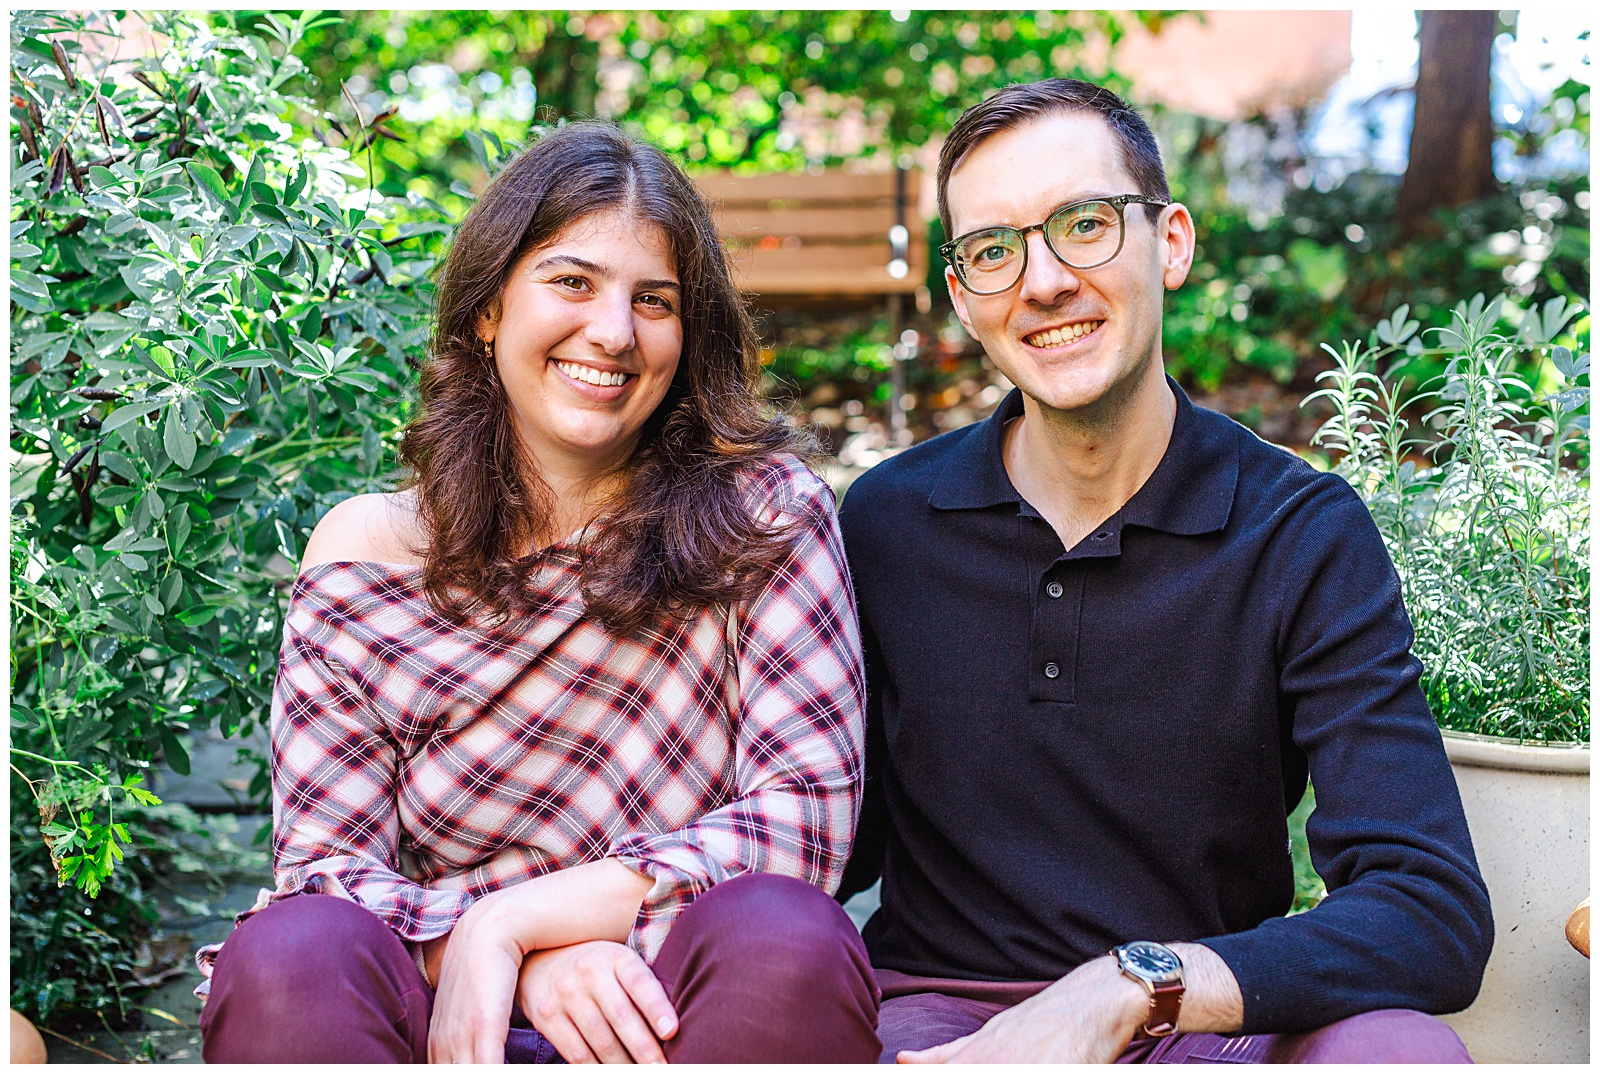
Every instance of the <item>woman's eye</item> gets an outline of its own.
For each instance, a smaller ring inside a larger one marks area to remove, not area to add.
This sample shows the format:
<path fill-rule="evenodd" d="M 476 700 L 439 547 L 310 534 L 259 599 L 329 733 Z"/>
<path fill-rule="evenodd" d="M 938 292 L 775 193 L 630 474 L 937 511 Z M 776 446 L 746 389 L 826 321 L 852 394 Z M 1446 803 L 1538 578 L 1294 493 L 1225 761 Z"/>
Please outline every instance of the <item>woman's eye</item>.
<path fill-rule="evenodd" d="M 554 282 L 564 288 L 575 290 L 582 290 L 587 289 L 587 282 L 584 278 L 575 276 L 564 276 L 556 279 Z"/>
<path fill-rule="evenodd" d="M 671 302 L 663 296 L 656 294 L 646 294 L 638 297 L 636 301 L 656 309 L 670 312 L 672 308 Z"/>

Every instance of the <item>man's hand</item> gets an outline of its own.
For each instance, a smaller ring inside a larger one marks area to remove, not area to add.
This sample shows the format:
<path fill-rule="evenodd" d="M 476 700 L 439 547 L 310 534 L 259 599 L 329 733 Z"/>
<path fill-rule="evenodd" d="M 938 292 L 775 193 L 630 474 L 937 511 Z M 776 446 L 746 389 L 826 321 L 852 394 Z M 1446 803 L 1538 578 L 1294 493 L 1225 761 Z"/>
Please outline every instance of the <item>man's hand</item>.
<path fill-rule="evenodd" d="M 1146 988 L 1121 973 L 1114 957 L 1106 956 L 1089 961 L 1036 996 L 994 1017 L 980 1031 L 933 1048 L 899 1053 L 899 1063 L 990 1062 L 1053 1062 L 1082 1063 L 1115 1061 L 1148 1018 L 1150 999 Z M 1185 991 L 1177 1026 L 1179 1032 L 1234 1033 L 1243 1026 L 1243 1001 L 1239 986 L 1227 964 L 1212 950 L 1198 943 L 1169 944 L 1184 964 Z"/>
<path fill-rule="evenodd" d="M 978 1032 L 929 1049 L 899 1052 L 898 1063 L 1012 1063 L 1017 1062 L 1110 1063 L 1120 1055 L 1147 1017 L 1150 997 L 1142 986 L 1123 975 L 1111 957 L 1093 959 L 1032 998 L 995 1016 Z"/>
<path fill-rule="evenodd" d="M 512 935 L 498 922 L 492 895 L 474 904 L 458 921 L 443 950 L 428 1037 L 428 1056 L 431 1063 L 501 1063 L 523 953 Z"/>
<path fill-rule="evenodd" d="M 625 945 L 607 941 L 593 941 L 531 954 L 524 962 L 516 988 L 521 1010 L 569 1063 L 589 1062 L 628 1063 L 666 1063 L 659 1041 L 670 1038 L 678 1028 L 677 1016 L 661 984 L 643 960 Z"/>

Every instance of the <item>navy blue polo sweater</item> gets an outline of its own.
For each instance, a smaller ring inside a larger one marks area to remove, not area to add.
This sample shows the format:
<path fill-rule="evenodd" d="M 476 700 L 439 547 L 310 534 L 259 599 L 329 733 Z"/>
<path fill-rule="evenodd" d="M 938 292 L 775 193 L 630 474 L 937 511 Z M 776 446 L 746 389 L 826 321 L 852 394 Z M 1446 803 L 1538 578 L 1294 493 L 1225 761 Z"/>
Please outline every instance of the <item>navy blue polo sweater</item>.
<path fill-rule="evenodd" d="M 883 877 L 882 906 L 864 931 L 874 965 L 912 974 L 997 981 L 1051 981 L 1128 939 L 1204 942 L 1232 968 L 1244 996 L 1244 1032 L 1296 1032 L 1376 1008 L 1459 1011 L 1476 996 L 1493 938 L 1491 912 L 1441 738 L 1423 696 L 1397 576 L 1367 509 L 1348 484 L 1190 401 L 1169 377 L 1178 404 L 1170 445 L 1152 476 L 1120 510 L 1070 550 L 1014 488 L 1001 462 L 1002 425 L 1023 410 L 1014 391 L 988 420 L 910 448 L 857 479 L 839 513 L 859 604 L 868 676 L 867 796 L 841 899 Z M 1303 795 L 1309 771 L 1318 799 L 1307 829 L 1313 861 L 1330 894 L 1315 910 L 1286 918 L 1294 890 L 1286 817 Z"/>

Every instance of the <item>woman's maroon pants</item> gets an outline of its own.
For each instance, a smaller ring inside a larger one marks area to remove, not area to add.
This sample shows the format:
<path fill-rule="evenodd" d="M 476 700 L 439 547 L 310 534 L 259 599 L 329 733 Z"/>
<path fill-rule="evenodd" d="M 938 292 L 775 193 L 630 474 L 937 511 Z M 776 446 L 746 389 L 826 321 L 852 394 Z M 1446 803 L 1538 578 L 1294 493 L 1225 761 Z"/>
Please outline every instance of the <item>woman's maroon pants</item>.
<path fill-rule="evenodd" d="M 995 1015 L 1046 985 L 978 985 L 873 971 L 859 934 L 839 906 L 819 890 L 793 878 L 755 873 L 723 882 L 696 899 L 675 924 L 652 967 L 679 1015 L 680 1031 L 663 1048 L 670 1062 L 893 1062 L 899 1050 L 931 1047 L 975 1031 Z M 227 941 L 216 961 L 211 993 L 201 1016 L 205 1061 L 299 1063 L 424 1062 L 433 996 L 403 944 L 381 920 L 353 902 L 329 896 L 304 894 L 275 904 L 249 918 Z M 1133 1043 L 1119 1061 L 1137 1063 L 1471 1062 L 1460 1042 L 1444 1023 L 1413 1011 L 1374 1011 L 1307 1034 L 1227 1037 L 1196 1033 Z M 507 1062 L 561 1062 L 553 1046 L 534 1029 L 511 1026 L 506 1043 Z M 983 999 L 946 993 L 976 989 L 996 993 Z"/>
<path fill-rule="evenodd" d="M 669 1062 L 875 1062 L 882 1050 L 877 1035 L 878 988 L 862 940 L 844 911 L 825 893 L 794 878 L 752 873 L 720 883 L 697 898 L 676 922 L 652 967 L 679 1016 L 680 1031 L 663 1046 Z M 210 996 L 201 1015 L 206 1062 L 334 1063 L 426 1061 L 428 1025 L 433 996 L 404 945 L 380 919 L 353 902 L 331 896 L 301 895 L 272 905 L 251 917 L 230 936 L 215 962 Z M 507 1062 L 560 1062 L 552 1045 L 534 1029 L 508 1027 Z"/>

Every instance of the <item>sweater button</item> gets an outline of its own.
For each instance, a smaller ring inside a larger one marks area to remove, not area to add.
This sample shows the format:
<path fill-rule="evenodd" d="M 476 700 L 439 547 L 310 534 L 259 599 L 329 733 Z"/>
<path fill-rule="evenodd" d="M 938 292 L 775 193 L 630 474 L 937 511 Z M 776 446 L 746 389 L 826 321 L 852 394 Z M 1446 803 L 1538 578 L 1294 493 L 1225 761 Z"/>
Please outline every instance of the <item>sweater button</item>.
<path fill-rule="evenodd" d="M 1046 677 L 1053 680 L 1059 677 L 1060 673 L 1060 667 L 1054 662 L 1045 664 L 1043 671 Z"/>
<path fill-rule="evenodd" d="M 1060 582 L 1051 581 L 1045 589 L 1049 597 L 1054 598 L 1060 598 L 1065 590 Z"/>

